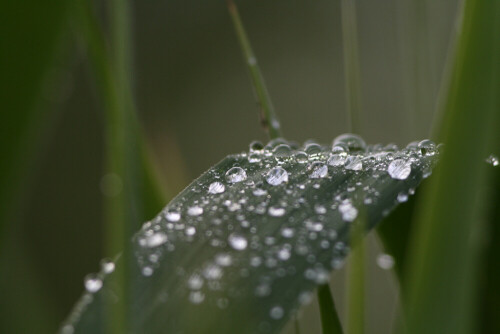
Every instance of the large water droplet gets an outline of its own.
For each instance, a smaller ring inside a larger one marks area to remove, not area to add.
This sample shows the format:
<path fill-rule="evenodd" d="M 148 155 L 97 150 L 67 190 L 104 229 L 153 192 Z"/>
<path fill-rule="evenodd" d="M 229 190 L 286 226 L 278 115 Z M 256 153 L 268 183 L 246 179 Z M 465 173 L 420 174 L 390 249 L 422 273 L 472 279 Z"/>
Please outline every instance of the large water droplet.
<path fill-rule="evenodd" d="M 86 290 L 91 293 L 94 293 L 98 291 L 102 288 L 103 283 L 101 279 L 98 275 L 94 274 L 88 274 L 84 279 L 84 285 Z"/>
<path fill-rule="evenodd" d="M 233 249 L 241 251 L 242 250 L 246 249 L 248 245 L 248 241 L 243 236 L 236 233 L 233 233 L 229 235 L 228 240 L 229 244 Z"/>
<path fill-rule="evenodd" d="M 232 167 L 226 172 L 225 176 L 227 181 L 231 183 L 235 183 L 243 181 L 247 178 L 247 175 L 244 169 L 240 167 Z"/>
<path fill-rule="evenodd" d="M 418 147 L 420 151 L 421 154 L 425 156 L 433 156 L 438 152 L 436 146 L 434 142 L 428 139 L 425 139 L 418 143 Z"/>
<path fill-rule="evenodd" d="M 346 145 L 349 151 L 353 152 L 356 151 L 365 151 L 366 149 L 366 144 L 364 140 L 359 136 L 354 134 L 347 133 L 339 136 L 335 138 L 333 142 L 333 146 L 337 146 L 336 145 L 341 143 Z"/>
<path fill-rule="evenodd" d="M 288 172 L 284 169 L 280 167 L 275 167 L 268 172 L 266 176 L 266 181 L 271 185 L 276 186 L 288 181 Z"/>
<path fill-rule="evenodd" d="M 402 159 L 394 159 L 389 165 L 387 171 L 392 178 L 400 180 L 404 180 L 407 179 L 411 172 L 411 163 Z"/>
<path fill-rule="evenodd" d="M 287 156 L 291 155 L 292 150 L 290 146 L 287 144 L 280 144 L 273 149 L 273 154 L 276 156 Z"/>
<path fill-rule="evenodd" d="M 341 153 L 336 153 L 331 155 L 327 162 L 328 164 L 328 165 L 336 167 L 341 166 L 343 166 L 347 158 L 347 153 L 343 152 L 339 152 Z"/>
<path fill-rule="evenodd" d="M 312 142 L 310 143 L 308 143 L 305 147 L 305 152 L 310 155 L 320 153 L 322 150 L 321 146 L 319 144 Z"/>
<path fill-rule="evenodd" d="M 187 214 L 191 216 L 198 216 L 202 214 L 204 210 L 203 209 L 202 207 L 195 205 L 196 206 L 189 207 L 187 211 Z"/>
<path fill-rule="evenodd" d="M 212 194 L 216 194 L 223 193 L 225 190 L 225 185 L 219 182 L 214 182 L 209 185 L 209 187 L 208 192 Z"/>
<path fill-rule="evenodd" d="M 344 166 L 346 169 L 351 170 L 357 171 L 362 170 L 363 166 L 363 165 L 361 157 L 355 156 L 348 156 L 346 160 Z"/>
<path fill-rule="evenodd" d="M 315 162 L 311 164 L 309 168 L 310 169 L 310 173 L 309 177 L 312 178 L 323 178 L 327 176 L 328 174 L 328 169 L 327 165 L 321 162 Z"/>

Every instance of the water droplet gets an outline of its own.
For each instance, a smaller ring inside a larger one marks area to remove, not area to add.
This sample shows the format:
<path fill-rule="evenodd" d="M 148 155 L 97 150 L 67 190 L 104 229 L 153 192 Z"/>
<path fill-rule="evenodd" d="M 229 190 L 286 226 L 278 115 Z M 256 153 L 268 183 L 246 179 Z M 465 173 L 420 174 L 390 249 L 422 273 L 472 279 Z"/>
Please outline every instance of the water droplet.
<path fill-rule="evenodd" d="M 314 162 L 309 166 L 310 172 L 309 178 L 323 178 L 327 176 L 328 174 L 328 166 L 321 162 Z"/>
<path fill-rule="evenodd" d="M 395 263 L 394 259 L 391 255 L 385 254 L 381 254 L 379 255 L 378 255 L 376 260 L 377 264 L 381 269 L 388 270 L 393 268 Z"/>
<path fill-rule="evenodd" d="M 418 148 L 423 156 L 433 156 L 437 153 L 437 149 L 435 144 L 433 141 L 426 139 L 421 141 L 418 144 Z"/>
<path fill-rule="evenodd" d="M 246 249 L 248 245 L 248 241 L 243 236 L 236 233 L 233 233 L 229 235 L 228 240 L 229 244 L 233 249 L 241 251 L 242 250 Z"/>
<path fill-rule="evenodd" d="M 248 157 L 248 161 L 251 163 L 256 163 L 261 161 L 261 157 L 260 155 L 255 153 L 251 153 Z"/>
<path fill-rule="evenodd" d="M 321 146 L 316 143 L 308 143 L 305 147 L 305 152 L 310 155 L 320 153 L 322 150 Z"/>
<path fill-rule="evenodd" d="M 349 151 L 353 152 L 356 151 L 365 151 L 366 149 L 366 144 L 363 139 L 359 136 L 354 134 L 347 133 L 339 136 L 335 138 L 333 142 L 333 146 L 342 143 L 346 145 Z"/>
<path fill-rule="evenodd" d="M 142 275 L 148 277 L 152 275 L 154 271 L 153 270 L 151 267 L 147 266 L 143 268 L 142 269 Z"/>
<path fill-rule="evenodd" d="M 186 228 L 185 233 L 188 236 L 192 236 L 196 234 L 196 228 L 194 226 L 190 226 Z"/>
<path fill-rule="evenodd" d="M 275 306 L 271 308 L 270 312 L 270 316 L 271 318 L 276 320 L 281 319 L 284 315 L 284 311 L 282 307 L 278 306 Z"/>
<path fill-rule="evenodd" d="M 216 263 L 221 266 L 224 267 L 230 266 L 232 263 L 232 258 L 230 254 L 228 253 L 220 253 L 216 255 L 215 260 Z"/>
<path fill-rule="evenodd" d="M 284 169 L 280 167 L 275 167 L 268 172 L 266 176 L 266 181 L 271 185 L 276 186 L 288 181 L 288 172 Z"/>
<path fill-rule="evenodd" d="M 285 209 L 280 207 L 275 207 L 271 206 L 268 210 L 269 215 L 273 216 L 274 217 L 280 217 L 284 215 L 285 213 Z"/>
<path fill-rule="evenodd" d="M 353 222 L 356 218 L 358 214 L 358 210 L 354 207 L 350 201 L 345 201 L 340 204 L 338 208 L 340 213 L 342 214 L 342 219 L 345 221 L 349 222 Z"/>
<path fill-rule="evenodd" d="M 291 238 L 293 237 L 295 233 L 293 229 L 291 228 L 283 228 L 281 232 L 281 235 L 285 238 Z"/>
<path fill-rule="evenodd" d="M 115 264 L 112 260 L 105 258 L 100 261 L 101 270 L 106 274 L 109 274 L 113 272 L 115 269 Z"/>
<path fill-rule="evenodd" d="M 225 190 L 225 185 L 219 182 L 214 182 L 209 185 L 209 187 L 208 192 L 212 194 L 216 194 L 223 193 Z"/>
<path fill-rule="evenodd" d="M 349 156 L 346 160 L 344 166 L 346 169 L 351 170 L 357 171 L 362 170 L 363 167 L 362 160 L 360 157 L 356 156 Z"/>
<path fill-rule="evenodd" d="M 278 258 L 283 261 L 284 261 L 288 260 L 291 256 L 291 252 L 289 248 L 284 247 L 278 251 Z"/>
<path fill-rule="evenodd" d="M 394 179 L 403 180 L 407 179 L 411 172 L 411 162 L 403 160 L 404 159 L 394 159 L 389 165 L 387 171 L 392 178 Z"/>
<path fill-rule="evenodd" d="M 487 162 L 493 166 L 499 166 L 500 164 L 499 158 L 493 154 L 492 154 L 486 159 L 486 163 Z"/>
<path fill-rule="evenodd" d="M 402 192 L 397 195 L 397 200 L 400 204 L 401 203 L 408 201 L 408 194 L 407 194 L 403 192 Z"/>
<path fill-rule="evenodd" d="M 253 194 L 256 196 L 262 196 L 267 194 L 267 191 L 263 189 L 259 188 L 255 188 L 257 189 L 254 189 Z"/>
<path fill-rule="evenodd" d="M 189 289 L 193 290 L 197 290 L 201 289 L 204 283 L 204 282 L 203 278 L 200 275 L 196 274 L 192 274 L 194 275 L 190 276 L 187 282 Z"/>
<path fill-rule="evenodd" d="M 225 176 L 227 181 L 231 183 L 235 183 L 240 182 L 246 180 L 247 176 L 247 175 L 244 169 L 240 167 L 232 167 L 226 172 Z"/>
<path fill-rule="evenodd" d="M 88 274 L 84 279 L 84 285 L 86 290 L 90 293 L 95 293 L 101 289 L 103 285 L 103 283 L 101 279 L 98 275 L 94 274 Z"/>
<path fill-rule="evenodd" d="M 323 205 L 316 205 L 315 204 L 314 209 L 317 214 L 324 214 L 328 211 L 327 210 Z"/>
<path fill-rule="evenodd" d="M 297 162 L 302 164 L 307 162 L 308 161 L 308 157 L 306 153 L 301 151 L 299 151 L 296 155 Z"/>
<path fill-rule="evenodd" d="M 341 153 L 332 154 L 328 160 L 328 162 L 327 160 L 328 165 L 337 167 L 339 166 L 343 166 L 347 158 L 347 153 L 343 152 L 339 152 Z"/>
<path fill-rule="evenodd" d="M 250 152 L 259 152 L 263 150 L 264 149 L 264 145 L 259 141 L 252 141 L 250 144 L 249 148 Z"/>
<path fill-rule="evenodd" d="M 158 232 L 139 240 L 140 245 L 144 247 L 151 248 L 157 247 L 165 243 L 168 239 L 166 234 L 162 232 Z"/>
<path fill-rule="evenodd" d="M 203 209 L 202 207 L 198 206 L 191 206 L 193 207 L 189 207 L 187 211 L 187 214 L 191 216 L 198 216 L 202 214 L 204 210 Z"/>
<path fill-rule="evenodd" d="M 332 153 L 336 154 L 343 153 L 347 153 L 349 150 L 347 146 L 343 143 L 337 143 L 332 145 Z"/>
<path fill-rule="evenodd" d="M 205 295 L 200 291 L 194 291 L 190 293 L 189 298 L 190 302 L 194 304 L 199 304 L 203 302 L 205 298 Z"/>
<path fill-rule="evenodd" d="M 175 222 L 179 221 L 181 217 L 181 214 L 176 210 L 172 209 L 168 209 L 165 213 L 165 217 L 168 221 Z"/>
<path fill-rule="evenodd" d="M 290 146 L 286 144 L 280 144 L 273 149 L 273 154 L 276 156 L 287 156 L 291 155 L 292 150 Z"/>

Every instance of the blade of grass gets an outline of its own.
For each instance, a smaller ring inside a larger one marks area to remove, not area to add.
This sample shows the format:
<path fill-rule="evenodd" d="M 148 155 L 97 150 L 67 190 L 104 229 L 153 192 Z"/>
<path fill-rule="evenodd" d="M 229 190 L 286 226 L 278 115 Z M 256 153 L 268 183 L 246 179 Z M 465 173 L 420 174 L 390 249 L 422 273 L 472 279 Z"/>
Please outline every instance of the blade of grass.
<path fill-rule="evenodd" d="M 314 165 L 302 163 L 304 146 L 291 150 L 289 157 L 272 153 L 279 142 L 268 146 L 260 153 L 258 162 L 248 158 L 248 152 L 229 156 L 206 172 L 183 191 L 154 219 L 144 224 L 132 241 L 134 260 L 133 279 L 137 287 L 132 303 L 134 310 L 132 317 L 135 332 L 159 333 L 170 332 L 203 333 L 278 333 L 303 303 L 310 299 L 317 286 L 328 281 L 330 269 L 337 269 L 349 250 L 351 219 L 359 210 L 366 209 L 366 229 L 371 228 L 383 219 L 385 214 L 398 205 L 397 195 L 415 188 L 421 181 L 424 173 L 433 163 L 436 157 L 418 156 L 415 152 L 379 152 L 375 146 L 362 153 L 358 151 L 352 155 L 362 154 L 365 165 L 360 171 L 326 165 L 331 153 L 330 144 L 309 155 L 327 167 L 327 175 L 319 178 L 312 176 Z M 103 308 L 103 296 L 111 292 L 107 277 L 102 289 L 93 294 L 87 293 L 70 316 L 66 324 L 75 327 L 75 333 L 94 333 L 103 326 L 98 320 Z M 405 180 L 394 179 L 385 171 L 392 161 L 387 158 L 375 163 L 375 157 L 393 156 L 414 156 L 411 173 Z M 273 176 L 277 166 L 285 169 L 288 180 L 278 184 Z M 351 191 L 355 189 L 371 189 L 372 191 Z"/>
<path fill-rule="evenodd" d="M 128 4 L 119 1 L 111 3 L 113 46 L 112 52 L 108 50 L 102 30 L 89 3 L 84 1 L 79 3 L 78 11 L 80 19 L 80 25 L 97 78 L 97 84 L 100 89 L 104 105 L 105 113 L 106 169 L 109 176 L 115 177 L 122 187 L 116 196 L 106 198 L 106 252 L 109 258 L 122 251 L 122 264 L 114 277 L 119 302 L 111 307 L 112 316 L 108 320 L 109 332 L 120 333 L 126 330 L 130 312 L 128 300 L 132 286 L 127 278 L 130 255 L 126 246 L 140 222 L 148 218 L 145 214 L 145 207 L 151 212 L 159 209 L 165 202 L 158 187 L 160 182 L 155 182 L 152 166 L 145 145 L 134 107 L 130 81 L 131 76 L 130 61 Z"/>
<path fill-rule="evenodd" d="M 318 287 L 318 293 L 317 291 L 322 327 L 322 334 L 339 334 L 343 333 L 342 327 L 338 316 L 336 310 L 330 287 L 328 284 L 323 284 Z"/>
<path fill-rule="evenodd" d="M 408 284 L 405 301 L 408 333 L 473 333 L 473 304 L 478 262 L 478 245 L 474 237 L 482 228 L 480 215 L 484 198 L 482 190 L 489 177 L 484 160 L 494 141 L 494 132 L 498 131 L 499 119 L 498 89 L 500 76 L 498 62 L 500 57 L 499 38 L 500 3 L 495 1 L 466 0 L 464 4 L 462 27 L 457 47 L 453 72 L 442 125 L 440 138 L 446 145 L 441 161 L 432 179 L 417 214 L 407 269 Z"/>
<path fill-rule="evenodd" d="M 50 75 L 54 66 L 61 65 L 56 59 L 64 54 L 66 38 L 63 33 L 67 23 L 68 3 L 63 0 L 52 1 L 50 5 L 36 0 L 26 1 L 0 1 L 0 98 L 1 104 L 0 139 L 0 270 L 1 274 L 0 333 L 11 333 L 53 332 L 58 325 L 57 308 L 45 284 L 38 279 L 37 270 L 38 263 L 34 264 L 19 237 L 20 222 L 23 218 L 25 200 L 30 193 L 32 183 L 40 158 L 44 153 L 55 122 L 61 110 L 42 98 L 47 79 L 53 79 Z M 28 313 L 30 321 L 25 320 Z"/>
<path fill-rule="evenodd" d="M 364 235 L 365 230 L 364 217 L 359 217 L 354 223 L 351 229 L 351 253 L 348 266 L 347 277 L 348 292 L 347 301 L 347 312 L 348 318 L 347 325 L 349 334 L 360 334 L 364 333 L 365 303 L 365 250 Z"/>
<path fill-rule="evenodd" d="M 9 223 L 17 220 L 23 196 L 30 179 L 29 175 L 32 170 L 40 149 L 43 145 L 43 140 L 54 121 L 58 108 L 48 108 L 38 109 L 46 77 L 62 38 L 62 33 L 67 13 L 67 2 L 59 0 L 55 1 L 49 6 L 36 1 L 1 1 L 0 6 L 0 21 L 2 25 L 0 32 L 0 100 L 2 104 L 2 120 L 0 124 L 0 132 L 2 136 L 0 143 L 0 155 L 2 159 L 0 166 L 0 244 L 5 239 L 4 233 Z"/>
<path fill-rule="evenodd" d="M 105 116 L 105 138 L 106 176 L 116 180 L 115 188 L 122 187 L 116 191 L 117 195 L 106 198 L 105 205 L 105 242 L 106 256 L 111 257 L 125 249 L 126 240 L 129 240 L 139 220 L 134 209 L 134 201 L 131 189 L 130 175 L 127 166 L 127 149 L 126 145 L 129 125 L 126 116 L 123 94 L 121 94 L 116 72 L 108 53 L 105 39 L 90 2 L 83 0 L 77 2 L 77 13 L 79 20 L 79 29 L 82 33 L 89 56 L 92 63 L 104 104 Z M 125 332 L 127 327 L 127 297 L 128 293 L 127 274 L 129 266 L 129 252 L 125 251 L 123 255 L 123 264 L 118 270 L 114 277 L 118 288 L 116 292 L 119 302 L 110 307 L 110 314 L 107 323 L 109 333 L 116 333 Z"/>
<path fill-rule="evenodd" d="M 480 287 L 478 305 L 476 312 L 479 333 L 500 333 L 500 323 L 499 319 L 500 313 L 500 261 L 498 261 L 498 254 L 500 254 L 500 206 L 497 204 L 500 203 L 500 166 L 490 166 L 489 169 L 492 169 L 494 174 L 494 181 L 490 185 L 491 197 L 489 201 L 491 211 L 488 216 L 488 223 L 486 231 L 486 242 L 487 246 L 482 250 L 482 264 L 479 287 Z M 496 151 L 500 153 L 500 145 Z"/>
<path fill-rule="evenodd" d="M 410 134 L 415 138 L 428 135 L 429 129 L 429 125 L 427 122 L 435 109 L 435 100 L 437 88 L 436 70 L 433 61 L 433 43 L 431 43 L 431 25 L 428 12 L 429 8 L 428 0 L 403 0 L 397 2 L 399 13 L 398 18 L 399 28 L 399 35 L 403 65 L 403 79 L 406 109 L 409 116 L 408 119 Z"/>
<path fill-rule="evenodd" d="M 276 114 L 263 77 L 254 54 L 242 22 L 236 5 L 233 0 L 226 0 L 229 13 L 231 17 L 238 40 L 249 71 L 253 87 L 259 107 L 261 123 L 264 128 L 268 133 L 270 139 L 278 138 L 283 136 L 281 130 L 279 121 Z"/>
<path fill-rule="evenodd" d="M 361 116 L 362 104 L 361 99 L 360 66 L 358 48 L 356 9 L 355 0 L 341 0 L 341 15 L 343 42 L 344 60 L 345 82 L 347 101 L 347 108 L 350 131 L 354 133 L 361 133 Z M 348 308 L 347 316 L 348 315 L 347 325 L 349 334 L 362 334 L 364 331 L 364 295 L 365 291 L 364 284 L 365 280 L 364 259 L 365 246 L 364 245 L 364 227 L 363 218 L 357 220 L 357 228 L 353 228 L 351 232 L 351 245 L 353 249 L 349 261 L 347 274 L 348 290 L 347 304 Z"/>
<path fill-rule="evenodd" d="M 343 42 L 345 79 L 346 85 L 347 105 L 347 109 L 349 116 L 349 127 L 353 133 L 362 133 L 360 124 L 362 107 L 361 98 L 360 71 L 358 49 L 357 26 L 355 0 L 341 0 L 341 14 Z"/>

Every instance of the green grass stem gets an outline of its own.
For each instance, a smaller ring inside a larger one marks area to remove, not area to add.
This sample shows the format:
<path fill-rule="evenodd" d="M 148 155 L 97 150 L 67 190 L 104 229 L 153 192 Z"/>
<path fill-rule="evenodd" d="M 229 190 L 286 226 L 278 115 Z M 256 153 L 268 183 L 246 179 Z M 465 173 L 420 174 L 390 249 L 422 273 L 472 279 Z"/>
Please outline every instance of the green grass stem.
<path fill-rule="evenodd" d="M 353 133 L 362 133 L 360 124 L 361 120 L 362 103 L 360 77 L 360 65 L 358 51 L 357 24 L 355 0 L 341 0 L 341 16 L 343 40 L 344 62 L 344 67 L 346 87 L 347 103 L 347 110 L 349 117 L 349 127 Z"/>
<path fill-rule="evenodd" d="M 263 77 L 258 64 L 257 59 L 253 51 L 245 30 L 236 5 L 232 0 L 226 0 L 229 13 L 233 22 L 235 30 L 246 64 L 247 64 L 253 87 L 259 107 L 261 123 L 271 139 L 282 137 L 282 134 L 279 121 L 277 117 Z"/>

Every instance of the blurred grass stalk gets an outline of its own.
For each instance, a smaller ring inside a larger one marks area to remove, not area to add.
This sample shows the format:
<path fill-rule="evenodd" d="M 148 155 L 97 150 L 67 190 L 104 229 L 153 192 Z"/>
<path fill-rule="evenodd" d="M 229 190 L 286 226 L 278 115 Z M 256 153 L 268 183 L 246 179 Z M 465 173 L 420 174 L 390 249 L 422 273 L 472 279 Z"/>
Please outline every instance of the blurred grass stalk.
<path fill-rule="evenodd" d="M 266 86 L 255 55 L 254 54 L 245 30 L 236 5 L 233 0 L 226 0 L 229 13 L 233 23 L 234 27 L 244 58 L 245 62 L 247 65 L 252 83 L 252 87 L 256 96 L 260 114 L 260 121 L 264 128 L 268 133 L 271 140 L 283 136 L 281 129 L 280 124 Z"/>
<path fill-rule="evenodd" d="M 429 9 L 430 5 L 429 0 L 402 0 L 397 2 L 396 6 L 400 12 L 398 16 L 399 37 L 403 67 L 402 75 L 405 86 L 404 93 L 404 98 L 406 113 L 408 116 L 409 131 L 413 138 L 421 138 L 429 135 L 430 126 L 427 122 L 430 118 L 428 115 L 434 114 L 438 82 L 438 75 L 434 59 L 434 45 L 432 41 L 432 28 L 429 15 Z"/>
<path fill-rule="evenodd" d="M 131 258 L 128 244 L 133 234 L 147 217 L 144 211 L 145 204 L 152 202 L 156 204 L 153 210 L 159 210 L 165 202 L 159 189 L 159 182 L 155 182 L 151 162 L 145 148 L 145 144 L 135 110 L 131 85 L 130 15 L 128 2 L 111 0 L 109 4 L 109 12 L 111 16 L 111 50 L 106 44 L 104 34 L 89 2 L 82 0 L 77 3 L 81 31 L 95 72 L 96 86 L 100 89 L 105 113 L 106 177 L 114 180 L 115 194 L 106 197 L 105 210 L 105 248 L 107 257 L 113 257 L 121 252 L 121 265 L 116 267 L 114 278 L 119 302 L 112 304 L 110 317 L 106 318 L 108 331 L 114 333 L 125 333 L 129 327 L 129 307 L 128 298 L 133 287 L 128 280 L 128 274 Z"/>
<path fill-rule="evenodd" d="M 475 309 L 480 242 L 478 237 L 483 229 L 482 218 L 484 214 L 484 185 L 491 179 L 484 161 L 496 144 L 493 136 L 500 126 L 499 84 L 500 34 L 500 2 L 484 0 L 464 0 L 462 22 L 451 75 L 443 109 L 443 118 L 438 139 L 446 144 L 441 160 L 417 209 L 406 271 L 407 285 L 403 301 L 406 313 L 408 334 L 433 333 L 475 333 Z"/>
<path fill-rule="evenodd" d="M 345 79 L 346 97 L 346 106 L 348 115 L 350 132 L 361 134 L 362 106 L 362 97 L 360 79 L 360 65 L 358 47 L 358 42 L 356 6 L 355 0 L 341 0 L 341 17 L 342 29 Z M 360 216 L 351 227 L 350 247 L 351 249 L 347 273 L 347 332 L 350 334 L 363 334 L 365 329 L 364 319 L 365 317 L 365 252 L 364 229 L 366 218 L 364 212 L 360 212 Z"/>
<path fill-rule="evenodd" d="M 355 0 L 341 0 L 341 16 L 343 43 L 344 65 L 346 92 L 347 99 L 346 104 L 348 114 L 350 132 L 362 134 L 361 123 L 361 109 L 362 111 L 360 76 L 360 65 L 358 51 L 357 24 Z"/>

